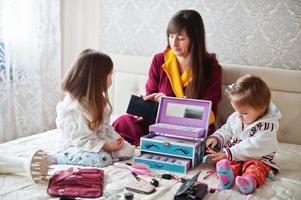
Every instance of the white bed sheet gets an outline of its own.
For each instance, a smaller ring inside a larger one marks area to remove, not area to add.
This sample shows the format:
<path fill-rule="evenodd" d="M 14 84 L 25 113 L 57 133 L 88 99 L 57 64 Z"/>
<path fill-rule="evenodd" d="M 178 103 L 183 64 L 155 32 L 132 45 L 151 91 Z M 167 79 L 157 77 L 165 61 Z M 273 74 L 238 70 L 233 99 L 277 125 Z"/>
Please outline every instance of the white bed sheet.
<path fill-rule="evenodd" d="M 253 199 L 257 200 L 264 199 L 284 199 L 282 200 L 292 199 L 296 200 L 301 198 L 301 145 L 297 145 L 281 143 L 277 155 L 277 161 L 281 168 L 280 172 L 273 181 L 267 181 L 264 185 L 257 189 L 255 193 L 251 195 L 243 195 L 239 193 L 237 188 L 235 187 L 229 190 L 212 193 L 208 194 L 205 199 L 211 200 L 240 199 Z M 59 135 L 61 133 L 56 129 L 50 131 L 0 144 L 0 153 L 12 153 L 21 156 L 27 156 L 35 149 L 42 149 L 48 152 L 52 153 L 62 148 Z M 46 192 L 47 185 L 38 185 L 31 182 L 26 176 L 20 175 L 12 175 L 6 174 L 4 175 L 0 175 L 0 199 L 57 199 L 55 198 L 51 198 Z M 173 199 L 174 195 L 180 186 L 180 183 L 168 180 L 160 180 L 160 185 L 156 192 L 150 195 L 140 195 L 135 193 L 135 199 L 160 199 L 169 200 Z M 105 186 L 109 183 L 117 181 L 123 184 L 128 184 L 135 179 L 130 175 L 129 171 L 125 169 L 120 169 L 113 166 L 108 167 L 104 168 L 105 174 Z M 190 171 L 185 177 L 191 177 L 196 173 L 201 170 L 199 180 L 209 184 L 210 187 L 215 187 L 217 184 L 217 179 L 215 175 L 206 180 L 202 179 L 208 170 L 213 169 L 213 167 L 208 165 L 202 164 L 196 169 Z M 108 199 L 108 194 L 106 188 L 104 191 L 105 195 L 98 199 Z M 56 166 L 52 173 L 58 169 L 67 168 L 67 166 Z"/>

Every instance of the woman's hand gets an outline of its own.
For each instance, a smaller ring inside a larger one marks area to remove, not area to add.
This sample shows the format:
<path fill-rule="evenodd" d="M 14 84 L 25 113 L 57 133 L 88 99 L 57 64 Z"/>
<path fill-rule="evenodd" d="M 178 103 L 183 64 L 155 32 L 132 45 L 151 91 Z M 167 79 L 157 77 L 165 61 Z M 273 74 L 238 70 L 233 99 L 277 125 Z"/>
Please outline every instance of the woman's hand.
<path fill-rule="evenodd" d="M 102 148 L 104 151 L 109 152 L 116 151 L 121 149 L 124 142 L 124 139 L 121 137 L 119 138 L 114 142 L 110 143 L 105 143 Z"/>
<path fill-rule="evenodd" d="M 147 95 L 142 98 L 145 100 L 151 100 L 159 102 L 161 98 L 161 97 L 166 96 L 164 93 L 154 93 Z"/>
<path fill-rule="evenodd" d="M 139 96 L 143 98 L 143 100 L 146 100 L 159 101 L 162 96 L 166 96 L 165 94 L 161 93 L 154 93 L 152 94 L 144 96 L 142 95 Z M 144 118 L 140 116 L 134 116 L 136 120 L 136 122 L 139 122 L 144 120 Z"/>
<path fill-rule="evenodd" d="M 134 116 L 136 120 L 136 122 L 144 121 L 143 120 L 144 118 L 143 117 L 135 116 Z"/>

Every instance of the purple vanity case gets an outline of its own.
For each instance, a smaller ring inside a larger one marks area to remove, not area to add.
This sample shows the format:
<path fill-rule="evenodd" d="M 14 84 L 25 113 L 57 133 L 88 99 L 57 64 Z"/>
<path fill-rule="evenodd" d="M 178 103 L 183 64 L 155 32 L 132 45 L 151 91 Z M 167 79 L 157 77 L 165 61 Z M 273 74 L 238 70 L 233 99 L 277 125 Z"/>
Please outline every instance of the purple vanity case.
<path fill-rule="evenodd" d="M 190 168 L 194 168 L 196 166 L 202 161 L 204 154 L 204 141 L 207 136 L 210 112 L 211 112 L 211 101 L 171 97 L 161 97 L 155 124 L 149 126 L 149 134 L 140 138 L 140 149 L 141 155 L 134 158 L 134 161 L 147 164 L 152 168 L 181 173 L 186 173 Z"/>

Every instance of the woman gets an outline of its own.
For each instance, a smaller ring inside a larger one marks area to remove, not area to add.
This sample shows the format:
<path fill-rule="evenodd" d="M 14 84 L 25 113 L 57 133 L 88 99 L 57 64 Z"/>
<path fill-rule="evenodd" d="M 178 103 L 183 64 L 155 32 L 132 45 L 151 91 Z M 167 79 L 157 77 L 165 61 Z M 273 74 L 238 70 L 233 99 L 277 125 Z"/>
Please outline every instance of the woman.
<path fill-rule="evenodd" d="M 168 25 L 167 30 L 167 34 L 168 44 L 166 50 L 154 56 L 149 72 L 149 76 L 146 85 L 146 95 L 143 100 L 151 100 L 158 101 L 163 96 L 184 97 L 196 99 L 203 99 L 212 101 L 212 112 L 210 116 L 210 121 L 209 134 L 215 130 L 213 123 L 217 112 L 217 106 L 221 99 L 221 84 L 222 70 L 216 59 L 215 54 L 209 54 L 206 49 L 205 40 L 205 33 L 203 21 L 199 13 L 193 10 L 180 10 L 173 16 Z M 148 121 L 132 115 L 123 115 L 112 124 L 115 129 L 121 136 L 132 144 L 139 145 L 140 137 L 148 133 L 148 126 L 155 121 Z"/>

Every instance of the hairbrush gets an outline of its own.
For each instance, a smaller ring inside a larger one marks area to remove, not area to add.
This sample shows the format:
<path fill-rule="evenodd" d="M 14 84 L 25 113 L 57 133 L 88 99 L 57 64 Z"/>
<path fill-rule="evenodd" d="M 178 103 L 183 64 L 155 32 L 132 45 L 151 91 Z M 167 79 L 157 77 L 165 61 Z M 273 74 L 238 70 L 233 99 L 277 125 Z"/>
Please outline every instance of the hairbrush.
<path fill-rule="evenodd" d="M 20 173 L 25 173 L 32 181 L 36 183 L 40 183 L 48 180 L 48 176 L 49 164 L 47 154 L 42 150 L 36 150 L 31 154 L 29 158 L 20 157 L 15 155 L 16 154 L 10 154 L 4 153 L 0 154 L 0 173 L 13 173 L 11 174 Z"/>

